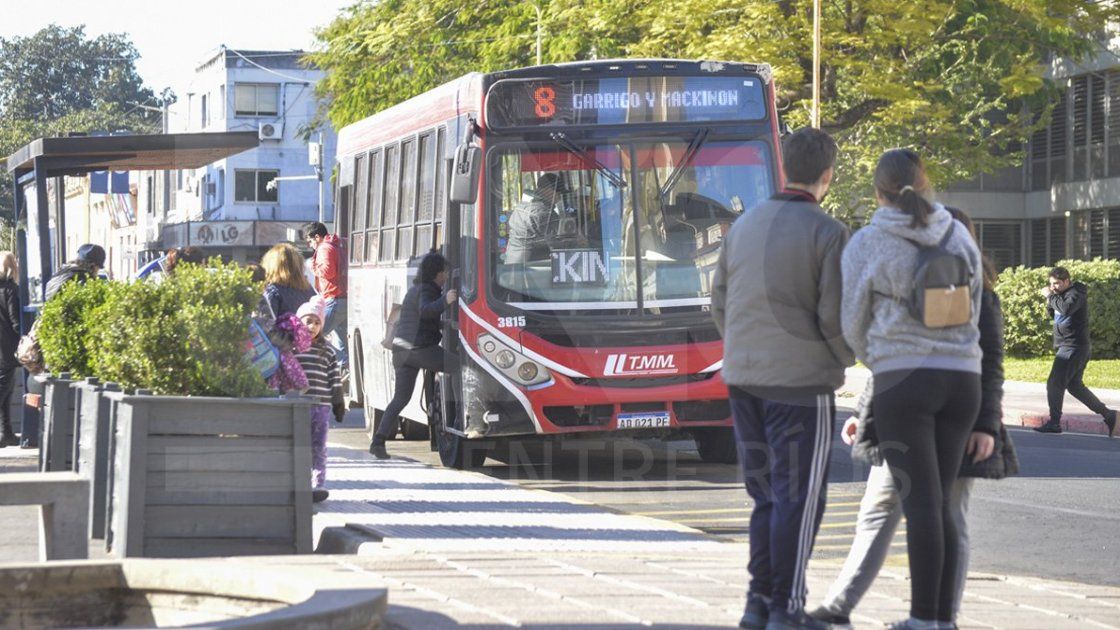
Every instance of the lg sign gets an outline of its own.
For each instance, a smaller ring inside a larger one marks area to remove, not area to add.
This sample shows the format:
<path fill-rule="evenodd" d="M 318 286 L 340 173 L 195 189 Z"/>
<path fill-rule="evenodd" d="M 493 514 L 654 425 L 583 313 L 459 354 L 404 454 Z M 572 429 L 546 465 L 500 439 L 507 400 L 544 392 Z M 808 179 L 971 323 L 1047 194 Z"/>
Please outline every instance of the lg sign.
<path fill-rule="evenodd" d="M 621 354 L 609 354 L 604 369 L 604 375 L 640 375 L 673 374 L 679 373 L 675 362 L 675 356 L 670 354 L 639 355 Z"/>

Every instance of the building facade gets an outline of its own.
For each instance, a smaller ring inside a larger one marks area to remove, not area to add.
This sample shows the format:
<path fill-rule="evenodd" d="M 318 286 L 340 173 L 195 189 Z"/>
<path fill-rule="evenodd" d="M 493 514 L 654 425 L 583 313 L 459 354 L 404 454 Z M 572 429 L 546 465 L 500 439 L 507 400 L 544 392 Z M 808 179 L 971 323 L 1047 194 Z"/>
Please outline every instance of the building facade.
<path fill-rule="evenodd" d="M 1049 73 L 1063 91 L 1045 126 L 1034 133 L 1027 145 L 1022 166 L 983 176 L 971 182 L 950 187 L 939 196 L 943 202 L 966 209 L 976 220 L 982 247 L 999 268 L 1018 265 L 1035 267 L 1048 266 L 1062 259 L 1120 259 L 1120 56 L 1120 40 L 1101 41 L 1099 54 L 1082 63 L 1054 60 Z"/>
<path fill-rule="evenodd" d="M 325 73 L 302 64 L 303 51 L 253 51 L 221 48 L 198 66 L 188 89 L 168 111 L 167 129 L 172 133 L 257 131 L 261 146 L 195 170 L 148 174 L 138 189 L 152 211 L 145 234 L 150 244 L 147 257 L 165 248 L 195 246 L 238 262 L 256 261 L 269 246 L 281 241 L 299 241 L 299 228 L 306 222 L 320 219 L 319 203 L 323 203 L 323 221 L 332 223 L 334 212 L 329 180 L 334 163 L 335 132 L 329 127 L 311 134 L 307 131 L 319 106 L 314 87 Z M 311 154 L 312 143 L 321 144 L 321 182 Z"/>

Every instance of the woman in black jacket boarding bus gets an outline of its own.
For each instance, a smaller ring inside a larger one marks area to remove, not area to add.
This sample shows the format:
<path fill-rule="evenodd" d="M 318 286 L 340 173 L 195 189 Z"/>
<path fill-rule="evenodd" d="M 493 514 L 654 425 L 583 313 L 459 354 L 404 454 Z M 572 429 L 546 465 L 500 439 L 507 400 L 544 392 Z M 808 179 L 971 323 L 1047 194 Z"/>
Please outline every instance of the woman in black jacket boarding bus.
<path fill-rule="evenodd" d="M 443 256 L 434 252 L 426 255 L 421 261 L 418 274 L 403 300 L 393 342 L 392 359 L 395 371 L 395 388 L 393 397 L 386 409 L 370 446 L 370 452 L 379 459 L 389 459 L 385 443 L 396 435 L 400 414 L 412 397 L 419 370 L 441 371 L 458 365 L 458 356 L 441 348 L 441 317 L 446 308 L 457 300 L 457 293 L 454 289 L 444 290 L 449 274 L 449 264 Z"/>

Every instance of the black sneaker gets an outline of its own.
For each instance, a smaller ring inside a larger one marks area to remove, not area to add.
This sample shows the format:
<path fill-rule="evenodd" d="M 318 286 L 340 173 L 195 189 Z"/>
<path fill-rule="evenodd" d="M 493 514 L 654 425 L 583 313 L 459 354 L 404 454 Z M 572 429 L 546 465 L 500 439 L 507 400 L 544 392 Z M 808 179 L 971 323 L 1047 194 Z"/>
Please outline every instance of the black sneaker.
<path fill-rule="evenodd" d="M 1115 410 L 1108 410 L 1104 416 L 1104 421 L 1108 429 L 1108 437 L 1113 439 L 1116 429 L 1118 412 Z"/>
<path fill-rule="evenodd" d="M 771 610 L 770 614 L 765 630 L 830 630 L 829 624 L 811 617 L 802 610 L 795 613 L 790 613 L 784 610 Z"/>
<path fill-rule="evenodd" d="M 824 606 L 819 607 L 807 613 L 809 617 L 827 623 L 832 628 L 836 630 L 846 630 L 852 628 L 849 616 L 833 612 Z"/>
<path fill-rule="evenodd" d="M 1050 433 L 1059 434 L 1063 432 L 1059 422 L 1049 421 L 1038 427 L 1034 427 L 1034 431 L 1042 433 Z"/>
<path fill-rule="evenodd" d="M 739 623 L 739 628 L 750 630 L 764 630 L 767 624 L 769 615 L 769 605 L 767 599 L 760 595 L 753 593 L 747 593 L 747 600 L 744 613 Z"/>
<path fill-rule="evenodd" d="M 15 446 L 19 445 L 20 441 L 18 437 L 14 434 L 4 434 L 0 436 L 0 448 L 11 446 Z"/>
<path fill-rule="evenodd" d="M 329 496 L 329 491 L 323 488 L 313 488 L 312 491 L 312 499 L 313 503 L 319 503 L 325 501 Z"/>
<path fill-rule="evenodd" d="M 390 459 L 390 456 L 384 443 L 378 442 L 372 442 L 368 451 L 377 458 L 381 460 Z"/>

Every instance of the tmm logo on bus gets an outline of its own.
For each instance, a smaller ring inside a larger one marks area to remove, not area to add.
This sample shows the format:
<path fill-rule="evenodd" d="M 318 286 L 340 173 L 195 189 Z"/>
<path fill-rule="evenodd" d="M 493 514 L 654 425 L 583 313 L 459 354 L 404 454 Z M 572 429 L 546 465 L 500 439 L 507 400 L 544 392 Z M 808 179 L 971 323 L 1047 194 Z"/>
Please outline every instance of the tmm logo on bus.
<path fill-rule="evenodd" d="M 622 354 L 609 354 L 604 369 L 604 375 L 643 375 L 676 374 L 679 370 L 675 364 L 675 356 L 671 354 L 637 355 Z"/>

